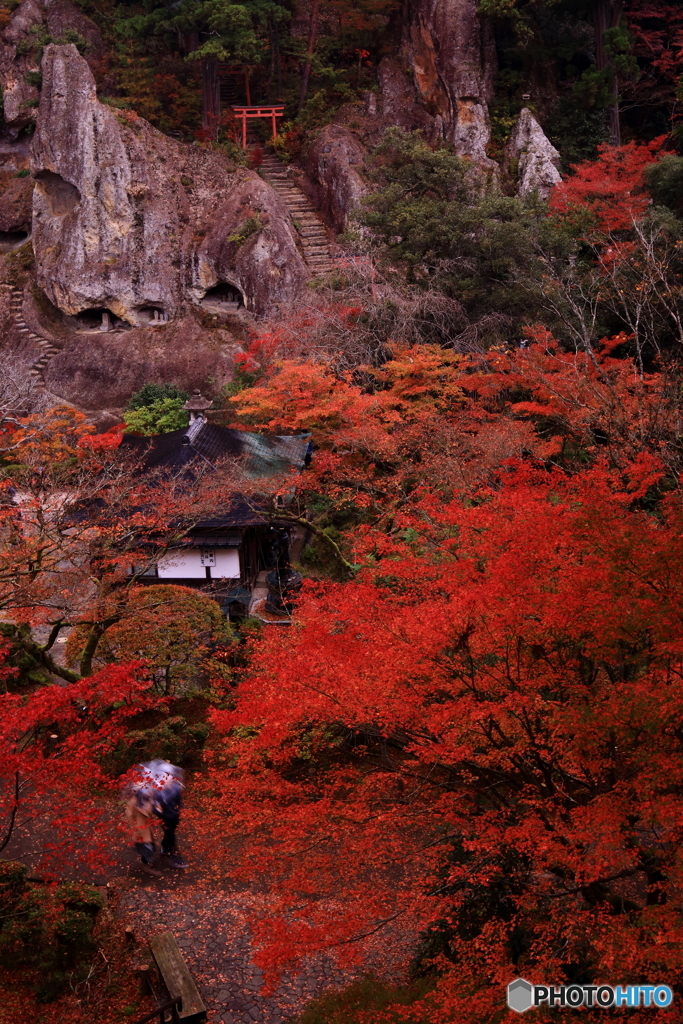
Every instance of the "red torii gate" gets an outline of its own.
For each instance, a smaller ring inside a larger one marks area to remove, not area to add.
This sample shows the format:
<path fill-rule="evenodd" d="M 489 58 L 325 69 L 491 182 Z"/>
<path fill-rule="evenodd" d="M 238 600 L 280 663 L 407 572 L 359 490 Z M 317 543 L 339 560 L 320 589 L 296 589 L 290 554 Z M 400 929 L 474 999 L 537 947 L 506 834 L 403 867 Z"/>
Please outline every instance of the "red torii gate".
<path fill-rule="evenodd" d="M 270 117 L 272 125 L 272 137 L 274 141 L 277 136 L 277 118 L 283 117 L 284 111 L 284 104 L 280 105 L 265 104 L 258 106 L 234 106 L 231 108 L 234 116 L 242 121 L 242 148 L 246 150 L 247 144 L 247 119 L 253 118 Z"/>

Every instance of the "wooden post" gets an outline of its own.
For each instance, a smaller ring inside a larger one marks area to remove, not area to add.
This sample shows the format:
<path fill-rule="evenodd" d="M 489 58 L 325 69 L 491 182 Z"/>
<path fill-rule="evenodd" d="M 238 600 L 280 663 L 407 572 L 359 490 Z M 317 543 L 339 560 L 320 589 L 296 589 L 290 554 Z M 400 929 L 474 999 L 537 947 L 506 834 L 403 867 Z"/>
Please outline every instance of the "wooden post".
<path fill-rule="evenodd" d="M 273 109 L 272 118 L 272 137 L 273 141 L 277 139 L 276 122 L 276 117 L 275 112 Z"/>
<path fill-rule="evenodd" d="M 245 151 L 247 147 L 247 114 L 246 109 L 242 111 L 242 147 Z"/>

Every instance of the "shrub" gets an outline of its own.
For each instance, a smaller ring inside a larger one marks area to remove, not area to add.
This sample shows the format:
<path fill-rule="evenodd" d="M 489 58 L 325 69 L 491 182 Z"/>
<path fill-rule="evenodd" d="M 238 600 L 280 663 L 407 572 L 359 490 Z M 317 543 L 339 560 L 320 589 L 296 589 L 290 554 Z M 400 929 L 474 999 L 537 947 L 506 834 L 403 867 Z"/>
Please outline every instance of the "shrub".
<path fill-rule="evenodd" d="M 126 429 L 130 432 L 146 436 L 163 433 L 185 428 L 188 422 L 188 417 L 183 407 L 189 393 L 172 384 L 148 383 L 131 396 L 124 414 Z"/>
<path fill-rule="evenodd" d="M 58 997 L 67 985 L 87 977 L 97 947 L 93 934 L 98 915 L 104 906 L 104 899 L 95 887 L 76 883 L 66 883 L 53 887 L 30 884 L 25 866 L 11 862 L 3 862 L 0 866 L 0 964 L 8 969 L 21 968 L 35 973 L 32 984 L 36 998 L 42 1002 L 48 1002 Z"/>
<path fill-rule="evenodd" d="M 151 406 L 157 401 L 168 398 L 177 399 L 183 402 L 187 400 L 189 396 L 187 392 L 172 384 L 147 383 L 137 392 L 132 395 L 128 402 L 127 409 L 135 410 Z"/>
<path fill-rule="evenodd" d="M 410 1006 L 427 996 L 432 984 L 429 980 L 422 979 L 407 986 L 397 986 L 383 983 L 370 975 L 356 981 L 340 992 L 331 992 L 309 1003 L 300 1016 L 296 1018 L 296 1024 L 360 1024 L 369 1019 L 369 1011 L 381 1015 L 381 1019 L 388 1024 L 401 1021 L 405 1024 L 422 1024 L 428 1017 L 419 1015 L 405 1015 L 405 1011 L 396 1014 L 389 1012 L 392 1006 Z"/>
<path fill-rule="evenodd" d="M 668 155 L 661 160 L 647 168 L 645 172 L 646 181 L 655 203 L 665 206 L 679 214 L 683 214 L 683 157 Z"/>
<path fill-rule="evenodd" d="M 127 432 L 146 436 L 166 433 L 185 428 L 188 424 L 188 414 L 183 408 L 183 400 L 179 398 L 164 398 L 144 407 L 134 410 L 125 410 L 124 415 Z"/>
<path fill-rule="evenodd" d="M 130 731 L 106 760 L 106 768 L 115 776 L 121 775 L 136 764 L 158 758 L 186 768 L 195 766 L 199 760 L 209 732 L 209 726 L 204 723 L 188 724 L 184 716 L 174 716 L 167 719 L 159 725 L 148 729 Z"/>

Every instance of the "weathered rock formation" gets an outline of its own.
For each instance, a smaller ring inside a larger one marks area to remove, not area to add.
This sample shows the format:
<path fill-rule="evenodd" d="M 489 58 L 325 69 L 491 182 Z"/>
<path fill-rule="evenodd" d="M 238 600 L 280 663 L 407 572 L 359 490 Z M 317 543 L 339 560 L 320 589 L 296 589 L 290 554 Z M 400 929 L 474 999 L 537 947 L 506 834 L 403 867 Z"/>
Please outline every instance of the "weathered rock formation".
<path fill-rule="evenodd" d="M 426 110 L 443 129 L 444 138 L 453 143 L 457 154 L 470 158 L 483 166 L 493 167 L 485 152 L 490 135 L 487 105 L 493 94 L 493 83 L 496 70 L 496 50 L 489 20 L 479 17 L 477 0 L 409 0 L 403 22 L 402 54 L 406 67 L 411 69 L 418 96 Z"/>
<path fill-rule="evenodd" d="M 4 120 L 3 133 L 8 140 L 15 141 L 23 130 L 35 120 L 39 94 L 37 84 L 40 74 L 40 53 L 45 41 L 62 41 L 70 34 L 79 39 L 91 66 L 95 67 L 105 52 L 99 28 L 69 0 L 46 0 L 41 4 L 34 0 L 24 0 L 14 12 L 7 25 L 0 35 L 0 83 L 2 87 Z M 0 147 L 0 163 L 8 164 L 4 158 L 7 147 Z"/>
<path fill-rule="evenodd" d="M 42 60 L 43 83 L 30 164 L 36 181 L 33 206 L 33 238 L 37 282 L 51 301 L 65 313 L 75 314 L 87 309 L 105 309 L 134 325 L 160 316 L 174 318 L 188 302 L 199 300 L 207 290 L 223 281 L 240 289 L 248 308 L 263 315 L 293 300 L 307 275 L 287 213 L 273 190 L 254 173 L 234 166 L 221 155 L 173 141 L 130 112 L 120 113 L 98 101 L 91 69 L 73 45 L 48 45 Z"/>
<path fill-rule="evenodd" d="M 383 57 L 378 68 L 378 77 L 380 88 L 380 98 L 379 113 L 385 125 L 396 125 L 407 130 L 419 128 L 430 134 L 434 133 L 435 119 L 418 101 L 414 77 L 406 62 L 392 57 Z M 439 114 L 439 125 L 443 123 Z"/>
<path fill-rule="evenodd" d="M 518 195 L 523 196 L 535 191 L 544 199 L 548 197 L 555 185 L 562 181 L 559 169 L 561 156 L 545 135 L 541 127 L 528 109 L 524 108 L 520 113 L 507 144 L 505 154 L 505 163 L 508 171 L 516 172 L 518 179 Z"/>
<path fill-rule="evenodd" d="M 368 189 L 361 173 L 367 154 L 366 150 L 347 128 L 335 125 L 324 128 L 311 147 L 306 164 L 309 176 L 319 187 L 322 200 L 322 211 L 328 221 L 338 231 L 346 231 L 350 214 L 359 207 L 361 199 Z"/>
<path fill-rule="evenodd" d="M 30 177 L 12 177 L 3 188 L 0 197 L 0 232 L 10 233 L 17 232 L 29 233 L 31 228 L 32 212 L 32 197 L 34 182 Z"/>

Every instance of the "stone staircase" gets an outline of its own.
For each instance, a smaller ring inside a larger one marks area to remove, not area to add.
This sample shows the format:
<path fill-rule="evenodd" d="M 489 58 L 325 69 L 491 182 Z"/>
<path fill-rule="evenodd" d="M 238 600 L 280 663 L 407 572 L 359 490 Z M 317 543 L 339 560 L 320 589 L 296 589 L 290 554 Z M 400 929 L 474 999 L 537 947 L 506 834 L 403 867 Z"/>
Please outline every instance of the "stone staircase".
<path fill-rule="evenodd" d="M 259 169 L 262 176 L 269 183 L 282 199 L 302 241 L 304 259 L 312 274 L 317 275 L 326 273 L 335 268 L 330 254 L 326 229 L 309 199 L 288 175 L 285 167 L 274 153 L 266 152 Z"/>
<path fill-rule="evenodd" d="M 34 332 L 26 323 L 23 316 L 23 302 L 24 296 L 23 289 L 16 286 L 3 285 L 4 289 L 10 292 L 10 313 L 19 333 L 30 341 L 35 343 L 41 350 L 41 355 L 31 366 L 29 370 L 30 375 L 39 389 L 45 389 L 46 385 L 44 377 L 44 370 L 49 362 L 60 350 L 52 341 Z"/>

